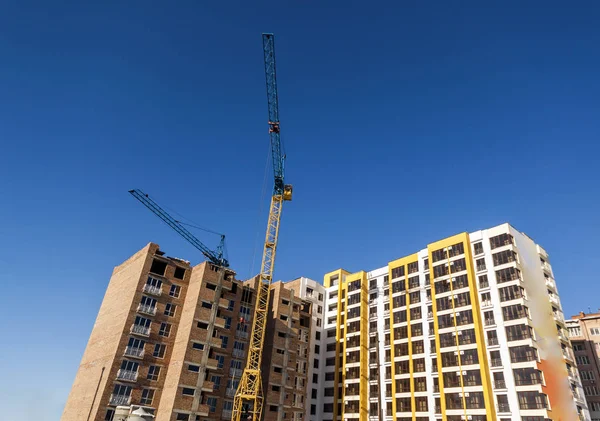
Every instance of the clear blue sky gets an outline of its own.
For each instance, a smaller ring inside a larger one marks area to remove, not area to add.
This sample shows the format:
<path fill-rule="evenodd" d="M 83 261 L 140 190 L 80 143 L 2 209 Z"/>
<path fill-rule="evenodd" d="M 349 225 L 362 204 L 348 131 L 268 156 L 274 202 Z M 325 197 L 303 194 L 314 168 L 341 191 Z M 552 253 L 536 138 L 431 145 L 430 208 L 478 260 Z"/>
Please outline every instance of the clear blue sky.
<path fill-rule="evenodd" d="M 257 235 L 262 240 L 267 215 L 258 213 L 269 139 L 260 32 L 275 32 L 283 136 L 288 154 L 288 181 L 295 185 L 295 198 L 284 209 L 276 276 L 285 280 L 303 275 L 320 280 L 325 272 L 341 267 L 351 270 L 374 269 L 448 235 L 485 228 L 508 221 L 541 243 L 550 253 L 567 315 L 600 305 L 597 266 L 599 187 L 600 75 L 600 7 L 597 2 L 497 2 L 493 7 L 477 2 L 291 2 L 148 2 L 4 1 L 0 18 L 0 194 L 1 313 L 3 317 L 0 395 L 5 419 L 59 419 L 113 267 L 152 240 L 169 254 L 198 262 L 199 254 L 126 193 L 135 186 L 194 221 L 227 234 L 230 260 L 241 278 L 250 276 Z M 204 241 L 215 246 L 218 239 L 198 233 Z"/>

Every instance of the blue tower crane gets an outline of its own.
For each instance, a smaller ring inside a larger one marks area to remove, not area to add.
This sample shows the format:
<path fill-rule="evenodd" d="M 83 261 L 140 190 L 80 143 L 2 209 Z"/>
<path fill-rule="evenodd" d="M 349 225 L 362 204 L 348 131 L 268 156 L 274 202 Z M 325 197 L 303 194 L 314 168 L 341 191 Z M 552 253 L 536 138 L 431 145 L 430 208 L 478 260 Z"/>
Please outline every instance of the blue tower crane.
<path fill-rule="evenodd" d="M 146 194 L 142 191 L 138 189 L 134 189 L 129 191 L 129 193 L 147 207 L 151 211 L 196 248 L 212 263 L 221 267 L 229 267 L 229 262 L 224 256 L 224 248 L 225 236 L 221 234 L 220 244 L 214 252 L 206 246 L 188 230 L 182 226 L 182 224 L 176 220 L 163 209 Z"/>

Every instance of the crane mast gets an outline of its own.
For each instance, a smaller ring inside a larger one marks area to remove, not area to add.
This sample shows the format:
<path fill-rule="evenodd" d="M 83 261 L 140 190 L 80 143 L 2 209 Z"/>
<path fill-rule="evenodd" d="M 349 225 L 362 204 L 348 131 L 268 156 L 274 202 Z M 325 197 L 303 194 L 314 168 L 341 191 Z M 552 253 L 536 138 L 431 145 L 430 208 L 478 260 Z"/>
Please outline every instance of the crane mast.
<path fill-rule="evenodd" d="M 280 137 L 280 129 L 275 60 L 274 39 L 274 34 L 262 34 L 268 106 L 269 129 L 274 175 L 274 186 L 271 201 L 257 292 L 248 357 L 234 401 L 233 416 L 233 421 L 241 421 L 242 413 L 247 420 L 260 421 L 263 407 L 263 396 L 261 372 L 261 366 L 270 292 L 270 286 L 272 281 L 283 202 L 291 200 L 292 196 L 292 186 L 284 184 L 284 167 L 285 155 L 283 155 Z"/>

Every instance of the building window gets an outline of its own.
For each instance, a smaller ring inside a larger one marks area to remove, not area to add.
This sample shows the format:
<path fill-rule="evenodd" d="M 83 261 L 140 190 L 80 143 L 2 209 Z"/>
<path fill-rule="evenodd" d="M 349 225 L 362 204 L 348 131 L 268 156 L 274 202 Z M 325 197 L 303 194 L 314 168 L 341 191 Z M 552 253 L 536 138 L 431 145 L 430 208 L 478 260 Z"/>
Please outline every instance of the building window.
<path fill-rule="evenodd" d="M 176 305 L 174 304 L 168 303 L 165 305 L 165 309 L 164 314 L 171 317 L 175 315 L 176 307 Z"/>
<path fill-rule="evenodd" d="M 327 358 L 326 361 L 326 366 L 335 366 L 335 357 L 330 357 L 332 358 Z M 334 345 L 335 347 L 335 344 Z"/>
<path fill-rule="evenodd" d="M 164 357 L 166 350 L 166 345 L 164 344 L 155 344 L 155 347 L 153 352 L 153 356 L 157 358 L 164 358 Z"/>
<path fill-rule="evenodd" d="M 579 336 L 581 336 L 581 328 L 578 326 L 569 326 L 568 329 L 568 333 L 570 337 Z"/>
<path fill-rule="evenodd" d="M 176 418 L 177 421 L 189 421 L 189 414 L 177 413 Z"/>
<path fill-rule="evenodd" d="M 228 339 L 230 339 L 226 336 L 220 336 L 221 341 L 221 348 L 226 349 L 228 345 Z"/>
<path fill-rule="evenodd" d="M 476 243 L 472 246 L 474 246 L 474 254 L 477 255 L 481 254 L 484 252 L 482 243 L 480 242 L 478 243 Z"/>
<path fill-rule="evenodd" d="M 313 373 L 313 378 L 312 380 L 314 384 L 318 384 L 318 375 L 317 373 Z M 316 361 L 318 361 L 317 359 Z"/>
<path fill-rule="evenodd" d="M 333 372 L 326 372 L 325 377 L 325 381 L 334 381 L 335 377 L 335 373 Z"/>
<path fill-rule="evenodd" d="M 181 289 L 181 287 L 177 285 L 173 284 L 170 289 L 169 294 L 171 297 L 175 298 L 179 298 Z"/>
<path fill-rule="evenodd" d="M 153 400 L 155 390 L 151 389 L 143 389 L 142 393 L 141 402 L 142 405 L 151 405 Z"/>
<path fill-rule="evenodd" d="M 152 266 L 151 264 L 150 272 L 154 273 L 161 276 L 164 276 L 167 267 L 167 263 L 164 261 L 153 259 Z"/>
<path fill-rule="evenodd" d="M 512 235 L 511 235 L 507 233 L 492 237 L 490 239 L 490 245 L 492 250 L 499 247 L 506 245 L 513 244 L 513 239 Z"/>
<path fill-rule="evenodd" d="M 194 372 L 199 372 L 200 370 L 200 366 L 191 364 L 188 365 L 188 370 Z"/>
<path fill-rule="evenodd" d="M 585 356 L 575 356 L 577 365 L 589 365 L 590 363 L 589 357 L 584 355 Z"/>
<path fill-rule="evenodd" d="M 213 304 L 208 302 L 202 301 L 201 306 L 201 307 L 209 309 L 212 309 L 213 305 Z"/>
<path fill-rule="evenodd" d="M 318 296 L 318 301 L 323 301 L 323 297 L 324 298 L 322 293 L 319 293 Z"/>
<path fill-rule="evenodd" d="M 591 335 L 598 336 L 596 335 L 600 335 L 600 328 L 594 327 L 595 328 L 591 328 L 590 331 Z"/>
<path fill-rule="evenodd" d="M 594 375 L 592 371 L 582 371 L 584 370 L 580 371 L 581 377 L 584 380 L 594 380 Z"/>
<path fill-rule="evenodd" d="M 282 367 L 280 367 L 274 366 L 273 369 L 274 372 L 277 373 L 282 373 Z"/>
<path fill-rule="evenodd" d="M 153 381 L 157 381 L 160 373 L 160 367 L 158 366 L 151 365 L 148 372 L 147 379 Z"/>
<path fill-rule="evenodd" d="M 276 412 L 278 411 L 278 407 L 275 405 L 270 405 L 269 407 L 269 411 L 272 412 Z"/>
<path fill-rule="evenodd" d="M 114 410 L 112 409 L 107 409 L 104 420 L 107 421 L 113 421 L 114 414 Z"/>
<path fill-rule="evenodd" d="M 207 400 L 207 404 L 209 407 L 210 412 L 213 413 L 216 411 L 217 399 L 216 397 L 209 397 Z"/>
<path fill-rule="evenodd" d="M 163 322 L 160 327 L 159 331 L 159 335 L 162 336 L 167 337 L 170 335 L 171 325 L 167 323 Z"/>
<path fill-rule="evenodd" d="M 195 392 L 195 389 L 191 388 L 184 388 L 186 387 L 182 388 L 182 394 L 188 396 L 194 396 Z"/>
<path fill-rule="evenodd" d="M 191 344 L 193 349 L 202 350 L 204 349 L 204 344 L 195 342 Z"/>

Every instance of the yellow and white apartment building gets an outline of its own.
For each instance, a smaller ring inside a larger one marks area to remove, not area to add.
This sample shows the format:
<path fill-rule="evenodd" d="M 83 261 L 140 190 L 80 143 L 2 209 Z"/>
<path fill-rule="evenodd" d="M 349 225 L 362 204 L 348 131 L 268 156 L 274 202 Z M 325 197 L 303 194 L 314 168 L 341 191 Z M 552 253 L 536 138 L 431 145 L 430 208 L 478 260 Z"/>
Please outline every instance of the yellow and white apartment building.
<path fill-rule="evenodd" d="M 324 275 L 325 299 L 324 303 L 323 332 L 319 347 L 318 385 L 319 406 L 312 408 L 311 419 L 323 420 L 450 421 L 503 421 L 590 420 L 567 332 L 555 280 L 546 252 L 531 239 L 508 224 L 472 233 L 462 233 L 430 244 L 414 254 L 389 262 L 387 266 L 368 272 L 351 273 L 340 269 Z"/>

